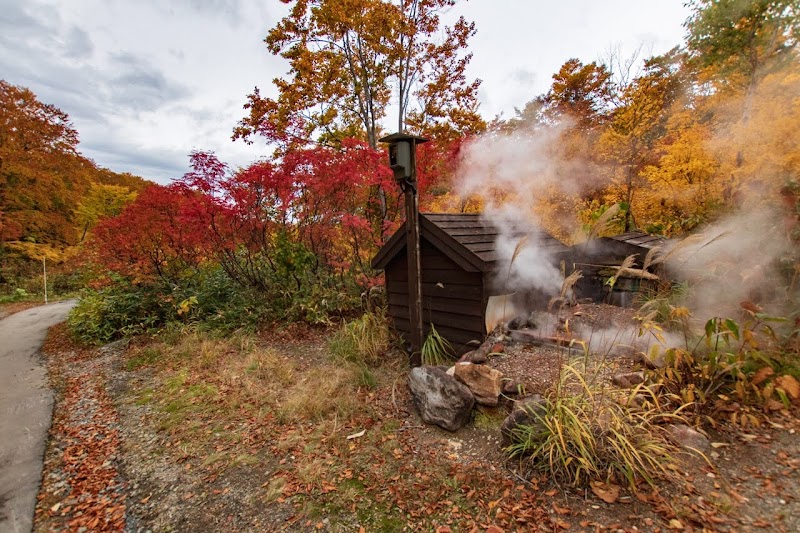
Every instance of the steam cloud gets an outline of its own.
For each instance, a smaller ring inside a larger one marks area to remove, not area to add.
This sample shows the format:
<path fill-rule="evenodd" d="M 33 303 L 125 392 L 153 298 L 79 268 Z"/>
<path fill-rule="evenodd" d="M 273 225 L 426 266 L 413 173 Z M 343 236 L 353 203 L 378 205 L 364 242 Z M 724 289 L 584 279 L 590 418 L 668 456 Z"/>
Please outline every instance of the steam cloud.
<path fill-rule="evenodd" d="M 539 229 L 541 224 L 535 217 L 534 206 L 552 193 L 580 194 L 600 185 L 596 179 L 602 173 L 586 161 L 569 153 L 569 145 L 563 142 L 564 125 L 529 129 L 507 133 L 494 132 L 475 140 L 464 149 L 456 190 L 462 199 L 477 195 L 483 202 L 483 216 L 500 230 L 496 246 L 501 267 L 496 282 L 508 292 L 521 289 L 537 289 L 550 296 L 559 292 L 563 275 L 546 251 L 532 237 L 511 263 L 519 240 L 519 223 L 523 221 Z M 689 285 L 688 306 L 699 321 L 715 316 L 736 316 L 741 301 L 751 301 L 776 314 L 784 314 L 790 311 L 785 305 L 787 278 L 780 270 L 788 264 L 792 267 L 791 253 L 796 245 L 788 238 L 786 228 L 787 216 L 797 216 L 779 205 L 777 190 L 786 183 L 786 172 L 764 167 L 748 169 L 750 174 L 740 179 L 738 207 L 736 211 L 684 239 L 669 256 L 666 262 L 671 279 L 685 280 Z M 755 133 L 746 128 L 736 132 L 728 131 L 707 145 L 720 161 L 731 158 L 731 137 L 746 146 Z M 618 337 L 619 332 L 610 332 L 608 337 Z M 757 105 L 753 122 L 759 119 Z"/>
<path fill-rule="evenodd" d="M 511 133 L 494 132 L 479 138 L 466 146 L 458 173 L 457 192 L 463 198 L 474 196 L 480 197 L 484 203 L 483 217 L 500 230 L 496 245 L 500 269 L 496 283 L 510 292 L 519 289 L 536 289 L 547 295 L 559 293 L 563 277 L 546 249 L 540 246 L 537 237 L 542 225 L 534 216 L 534 206 L 548 192 L 577 193 L 590 181 L 589 167 L 582 160 L 570 156 L 561 141 L 566 125 L 522 130 Z M 518 251 L 521 224 L 526 224 L 533 230 L 523 247 Z"/>
<path fill-rule="evenodd" d="M 792 245 L 783 229 L 785 214 L 772 202 L 766 198 L 750 197 L 737 212 L 707 227 L 703 231 L 686 238 L 666 258 L 670 273 L 677 279 L 686 281 L 689 285 L 687 305 L 697 319 L 704 321 L 715 316 L 735 317 L 739 312 L 739 304 L 745 300 L 764 307 L 772 314 L 781 314 L 786 312 L 784 301 L 787 292 L 781 288 L 786 282 L 779 270 L 790 261 L 789 255 Z"/>

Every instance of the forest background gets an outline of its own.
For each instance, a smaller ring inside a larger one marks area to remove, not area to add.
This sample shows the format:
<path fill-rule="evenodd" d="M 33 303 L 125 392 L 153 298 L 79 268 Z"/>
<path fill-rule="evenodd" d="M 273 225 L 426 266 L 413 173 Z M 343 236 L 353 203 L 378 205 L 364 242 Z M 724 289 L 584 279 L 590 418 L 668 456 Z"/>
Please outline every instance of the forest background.
<path fill-rule="evenodd" d="M 570 59 L 553 75 L 550 90 L 521 105 L 513 117 L 482 118 L 476 95 L 481 81 L 468 79 L 469 41 L 478 29 L 463 17 L 451 26 L 442 25 L 441 13 L 458 7 L 456 0 L 357 0 L 346 2 L 293 1 L 291 13 L 270 30 L 265 41 L 269 52 L 287 58 L 291 71 L 274 81 L 279 95 L 266 99 L 257 89 L 246 97 L 245 114 L 233 130 L 234 141 L 266 141 L 274 153 L 244 168 L 231 168 L 208 151 L 191 153 L 191 170 L 166 187 L 100 168 L 78 152 L 78 135 L 65 112 L 38 100 L 31 91 L 4 80 L 0 86 L 0 289 L 4 299 L 22 299 L 42 293 L 41 262 L 46 259 L 51 269 L 50 291 L 64 294 L 84 289 L 75 321 L 84 339 L 100 342 L 174 322 L 197 322 L 220 329 L 254 328 L 280 319 L 320 323 L 361 312 L 364 294 L 382 282 L 368 264 L 378 247 L 402 221 L 401 196 L 385 163 L 387 155 L 376 139 L 399 129 L 431 138 L 419 155 L 419 193 L 423 211 L 472 212 L 522 199 L 536 222 L 567 243 L 581 242 L 590 233 L 612 234 L 635 229 L 671 236 L 685 235 L 735 212 L 775 211 L 781 223 L 762 227 L 764 239 L 787 239 L 796 245 L 800 160 L 800 74 L 797 51 L 798 7 L 794 0 L 692 1 L 685 42 L 663 55 L 647 58 L 610 56 L 600 63 Z M 779 258 L 778 269 L 789 286 L 798 275 L 795 245 Z M 528 158 L 548 163 L 542 167 L 518 164 Z"/>

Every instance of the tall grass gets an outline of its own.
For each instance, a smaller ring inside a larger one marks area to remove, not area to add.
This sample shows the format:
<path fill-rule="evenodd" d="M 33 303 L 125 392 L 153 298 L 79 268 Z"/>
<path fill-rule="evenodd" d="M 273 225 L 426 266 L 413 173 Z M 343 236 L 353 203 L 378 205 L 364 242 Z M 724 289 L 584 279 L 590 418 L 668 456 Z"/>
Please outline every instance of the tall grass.
<path fill-rule="evenodd" d="M 656 409 L 644 408 L 631 408 L 617 401 L 601 386 L 589 384 L 577 364 L 566 364 L 562 368 L 555 390 L 544 401 L 541 410 L 531 412 L 535 422 L 520 427 L 514 431 L 512 445 L 507 448 L 507 452 L 535 470 L 547 472 L 558 480 L 578 484 L 594 480 L 613 480 L 633 487 L 641 480 L 653 485 L 656 478 L 668 478 L 672 475 L 669 466 L 675 459 L 664 431 L 655 422 L 666 417 Z"/>
<path fill-rule="evenodd" d="M 361 364 L 374 366 L 379 363 L 384 354 L 391 348 L 393 340 L 385 310 L 379 308 L 374 311 L 366 313 L 359 318 L 350 322 L 343 323 L 337 332 L 328 340 L 328 348 L 334 358 Z"/>

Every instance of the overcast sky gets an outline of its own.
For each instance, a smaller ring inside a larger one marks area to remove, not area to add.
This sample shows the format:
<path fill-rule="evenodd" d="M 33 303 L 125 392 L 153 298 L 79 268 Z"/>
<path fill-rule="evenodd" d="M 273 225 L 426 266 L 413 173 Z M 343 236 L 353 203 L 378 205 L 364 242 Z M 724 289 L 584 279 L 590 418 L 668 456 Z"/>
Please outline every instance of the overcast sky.
<path fill-rule="evenodd" d="M 163 184 L 187 171 L 188 153 L 194 149 L 212 150 L 233 166 L 245 165 L 269 152 L 265 145 L 230 141 L 232 128 L 243 115 L 242 104 L 255 85 L 266 95 L 275 94 L 270 80 L 285 73 L 288 65 L 280 58 L 271 57 L 262 41 L 267 32 L 286 11 L 286 6 L 275 0 L 0 0 L 0 79 L 32 89 L 41 101 L 54 104 L 69 114 L 81 137 L 80 151 L 101 165 L 119 172 L 130 172 Z M 462 14 L 477 23 L 478 33 L 471 42 L 471 76 L 483 79 L 480 110 L 488 120 L 498 114 L 513 115 L 513 110 L 549 88 L 551 75 L 568 59 L 575 56 L 585 62 L 602 59 L 609 49 L 617 48 L 625 58 L 642 45 L 645 56 L 663 52 L 681 43 L 684 32 L 682 25 L 689 13 L 682 0 L 565 0 L 558 2 L 542 0 L 472 0 L 458 4 L 447 16 L 452 19 Z"/>

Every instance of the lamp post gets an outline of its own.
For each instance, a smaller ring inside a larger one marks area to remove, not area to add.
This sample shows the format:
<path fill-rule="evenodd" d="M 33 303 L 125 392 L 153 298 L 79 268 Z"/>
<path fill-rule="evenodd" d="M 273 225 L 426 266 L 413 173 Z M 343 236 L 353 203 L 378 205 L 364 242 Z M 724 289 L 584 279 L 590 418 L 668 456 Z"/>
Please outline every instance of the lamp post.
<path fill-rule="evenodd" d="M 46 256 L 43 256 L 42 261 L 43 259 L 43 274 L 44 296 L 44 303 L 48 305 L 47 283 L 46 259 Z"/>
<path fill-rule="evenodd" d="M 395 180 L 403 192 L 405 201 L 407 257 L 408 261 L 408 284 L 411 356 L 410 362 L 412 367 L 421 366 L 421 350 L 423 342 L 422 311 L 422 295 L 418 198 L 417 191 L 416 146 L 429 140 L 425 138 L 396 132 L 379 140 L 389 145 L 389 164 L 394 173 Z"/>

